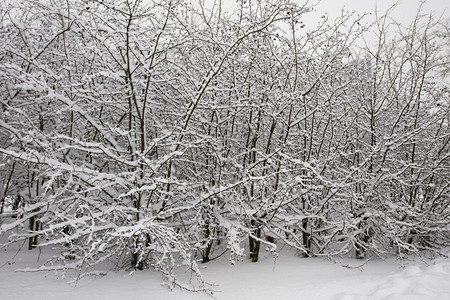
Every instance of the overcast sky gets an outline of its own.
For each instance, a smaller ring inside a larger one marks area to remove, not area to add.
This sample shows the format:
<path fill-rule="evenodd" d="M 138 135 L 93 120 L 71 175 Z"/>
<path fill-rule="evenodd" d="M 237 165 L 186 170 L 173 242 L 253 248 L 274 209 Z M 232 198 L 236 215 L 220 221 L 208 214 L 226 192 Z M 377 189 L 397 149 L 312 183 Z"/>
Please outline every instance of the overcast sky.
<path fill-rule="evenodd" d="M 352 11 L 354 10 L 359 13 L 370 12 L 374 12 L 376 7 L 379 12 L 385 12 L 396 1 L 390 0 L 322 0 L 317 6 L 317 12 L 320 13 L 327 12 L 332 19 L 337 16 L 342 8 Z M 392 17 L 404 25 L 406 25 L 410 23 L 414 17 L 420 5 L 421 0 L 401 0 L 399 5 L 392 13 Z M 449 18 L 450 0 L 427 0 L 423 7 L 423 12 L 429 14 L 430 12 L 436 17 L 440 17 Z M 304 0 L 297 0 L 300 5 L 305 2 Z M 310 0 L 310 3 L 318 2 L 318 0 Z"/>
<path fill-rule="evenodd" d="M 380 13 L 384 13 L 389 8 L 396 2 L 399 3 L 398 7 L 390 15 L 405 26 L 409 24 L 416 14 L 421 2 L 421 0 L 349 0 L 308 0 L 310 5 L 317 3 L 316 9 L 318 14 L 327 13 L 332 20 L 339 15 L 342 8 L 349 11 L 355 11 L 361 14 L 365 12 L 374 12 L 376 8 Z M 431 13 L 436 17 L 441 17 L 448 18 L 450 15 L 450 0 L 427 0 L 423 7 L 423 12 L 427 14 Z M 225 7 L 236 6 L 236 0 L 221 0 Z M 305 4 L 307 0 L 295 0 L 301 5 Z M 310 13 L 309 18 L 314 16 Z M 194 3 L 199 0 L 192 0 Z"/>

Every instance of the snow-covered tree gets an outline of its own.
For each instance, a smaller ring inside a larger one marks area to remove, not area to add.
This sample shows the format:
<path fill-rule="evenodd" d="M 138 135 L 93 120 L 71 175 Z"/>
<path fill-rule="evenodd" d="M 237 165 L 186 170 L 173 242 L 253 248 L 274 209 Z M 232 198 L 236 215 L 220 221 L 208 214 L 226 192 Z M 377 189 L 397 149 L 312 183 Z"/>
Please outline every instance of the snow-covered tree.
<path fill-rule="evenodd" d="M 238 1 L 237 11 L 229 15 L 218 1 L 193 5 L 183 0 L 135 0 L 41 1 L 27 0 L 5 4 L 1 11 L 0 46 L 1 115 L 0 120 L 0 196 L 2 217 L 1 234 L 7 234 L 11 242 L 28 240 L 29 248 L 51 246 L 60 250 L 58 255 L 39 270 L 77 270 L 80 275 L 97 274 L 96 266 L 109 259 L 122 266 L 137 269 L 153 268 L 162 272 L 170 285 L 193 290 L 208 290 L 196 262 L 208 262 L 228 250 L 232 262 L 248 253 L 256 263 L 263 245 L 276 256 L 276 244 L 284 243 L 307 256 L 352 254 L 361 258 L 368 255 L 419 253 L 423 250 L 436 252 L 449 241 L 449 147 L 449 87 L 440 74 L 447 63 L 445 42 L 438 22 L 418 16 L 410 28 L 394 28 L 386 15 L 377 19 L 378 43 L 361 47 L 362 38 L 369 28 L 361 25 L 362 17 L 345 13 L 331 24 L 325 17 L 317 27 L 307 28 L 301 18 L 311 9 L 286 0 Z M 192 271 L 195 279 L 189 284 L 180 283 L 174 270 L 180 266 Z"/>

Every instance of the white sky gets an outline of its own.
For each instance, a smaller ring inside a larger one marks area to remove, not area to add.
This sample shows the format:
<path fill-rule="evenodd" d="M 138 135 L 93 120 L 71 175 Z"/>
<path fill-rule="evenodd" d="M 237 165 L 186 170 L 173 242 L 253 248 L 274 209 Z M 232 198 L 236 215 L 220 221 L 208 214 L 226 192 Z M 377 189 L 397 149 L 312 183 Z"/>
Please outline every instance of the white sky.
<path fill-rule="evenodd" d="M 388 0 L 322 0 L 317 6 L 317 13 L 328 13 L 331 19 L 337 16 L 343 7 L 345 10 L 354 11 L 361 14 L 365 12 L 374 12 L 376 8 L 381 13 L 385 12 L 394 2 L 399 2 L 399 6 L 392 12 L 392 17 L 397 21 L 406 26 L 410 23 L 416 14 L 422 0 L 402 0 L 398 1 Z M 450 0 L 427 0 L 423 7 L 423 13 L 428 14 L 431 12 L 433 16 L 447 18 L 450 16 Z M 300 5 L 305 2 L 304 0 L 297 0 Z M 310 0 L 310 3 L 314 3 L 319 0 Z"/>
<path fill-rule="evenodd" d="M 309 0 L 308 4 L 313 4 L 318 3 L 316 8 L 319 19 L 321 14 L 327 13 L 331 20 L 338 16 L 343 8 L 348 11 L 355 11 L 361 14 L 365 12 L 374 12 L 376 8 L 380 13 L 384 13 L 394 3 L 398 1 L 399 5 L 392 13 L 392 17 L 394 18 L 402 24 L 406 26 L 412 21 L 416 14 L 422 0 L 338 0 Z M 428 14 L 431 12 L 435 17 L 441 17 L 448 18 L 450 15 L 450 0 L 427 0 L 423 7 L 423 13 Z M 221 0 L 225 7 L 236 7 L 236 0 Z M 308 0 L 296 0 L 302 6 Z M 313 14 L 311 12 L 307 18 L 313 18 Z M 198 0 L 192 0 L 195 4 Z"/>

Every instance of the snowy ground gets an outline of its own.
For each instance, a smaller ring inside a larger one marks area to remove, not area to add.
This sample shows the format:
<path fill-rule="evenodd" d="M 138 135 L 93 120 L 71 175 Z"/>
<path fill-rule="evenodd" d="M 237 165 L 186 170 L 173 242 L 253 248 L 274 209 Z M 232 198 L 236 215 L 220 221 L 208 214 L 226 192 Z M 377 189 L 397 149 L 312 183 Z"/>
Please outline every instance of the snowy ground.
<path fill-rule="evenodd" d="M 441 259 L 428 266 L 422 263 L 410 262 L 407 267 L 402 269 L 396 261 L 372 260 L 363 266 L 363 270 L 346 268 L 341 265 L 357 266 L 362 261 L 347 259 L 337 263 L 318 258 L 310 259 L 301 258 L 288 253 L 282 253 L 275 263 L 268 253 L 264 253 L 261 261 L 255 264 L 247 261 L 241 262 L 232 267 L 225 258 L 211 262 L 204 266 L 203 274 L 208 281 L 220 284 L 217 288 L 222 291 L 214 294 L 217 299 L 249 299 L 253 300 L 264 299 L 328 299 L 345 300 L 368 299 L 439 299 L 446 300 L 450 299 L 450 260 Z M 179 290 L 171 291 L 160 285 L 161 278 L 155 271 L 137 272 L 130 276 L 124 271 L 115 273 L 111 272 L 107 277 L 82 279 L 75 288 L 66 283 L 68 279 L 58 279 L 52 274 L 13 272 L 17 269 L 37 266 L 36 257 L 37 250 L 20 252 L 13 260 L 16 251 L 11 248 L 0 253 L 0 298 L 17 300 L 26 299 L 64 299 L 103 299 L 107 300 L 122 299 L 162 299 L 166 300 L 179 299 L 185 300 L 198 299 L 213 299 L 205 294 L 195 294 Z M 43 252 L 41 259 L 46 256 Z"/>

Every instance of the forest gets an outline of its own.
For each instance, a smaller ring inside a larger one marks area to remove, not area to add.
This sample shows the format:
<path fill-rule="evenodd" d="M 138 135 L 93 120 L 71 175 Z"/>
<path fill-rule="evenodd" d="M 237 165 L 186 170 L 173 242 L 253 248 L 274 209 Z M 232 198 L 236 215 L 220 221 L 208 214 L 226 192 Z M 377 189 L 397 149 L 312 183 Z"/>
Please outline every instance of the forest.
<path fill-rule="evenodd" d="M 444 256 L 443 247 L 450 245 L 450 154 L 449 23 L 420 12 L 409 26 L 400 25 L 387 14 L 377 15 L 375 23 L 366 23 L 366 16 L 344 11 L 333 21 L 325 15 L 313 25 L 303 21 L 315 5 L 288 0 L 236 0 L 236 11 L 229 11 L 222 1 L 152 0 L 4 0 L 0 5 L 0 229 L 3 247 L 22 241 L 26 248 L 52 247 L 59 253 L 37 270 L 76 271 L 80 277 L 107 273 L 106 267 L 137 270 L 152 269 L 162 273 L 169 286 L 192 290 L 208 289 L 199 266 L 225 254 L 233 265 L 245 260 L 258 261 L 260 252 L 269 251 L 276 259 L 281 244 L 306 257 L 366 257 L 392 255 L 402 259 L 412 256 L 431 257 Z M 192 282 L 179 281 L 175 272 L 179 267 L 192 271 Z"/>

